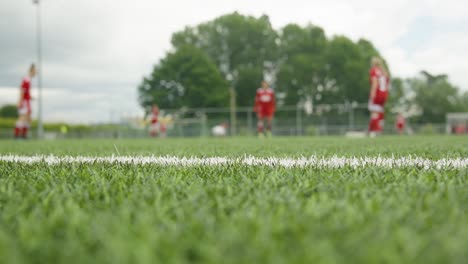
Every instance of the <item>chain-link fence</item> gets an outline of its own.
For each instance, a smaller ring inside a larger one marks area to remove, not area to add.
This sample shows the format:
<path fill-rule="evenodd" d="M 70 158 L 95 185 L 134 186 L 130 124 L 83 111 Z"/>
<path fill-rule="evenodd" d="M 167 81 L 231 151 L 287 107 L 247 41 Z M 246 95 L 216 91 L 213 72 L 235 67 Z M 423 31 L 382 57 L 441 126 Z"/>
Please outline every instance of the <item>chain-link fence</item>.
<path fill-rule="evenodd" d="M 333 105 L 319 105 L 314 107 L 312 111 L 306 111 L 302 108 L 291 106 L 277 108 L 273 122 L 273 134 L 279 136 L 303 136 L 326 135 L 344 135 L 349 132 L 366 132 L 368 128 L 369 117 L 369 113 L 367 109 L 367 104 L 335 104 Z M 182 137 L 191 136 L 209 136 L 211 128 L 217 125 L 224 124 L 228 124 L 228 135 L 249 136 L 256 135 L 257 127 L 257 119 L 252 107 L 240 107 L 235 109 L 235 115 L 232 115 L 229 108 L 208 108 L 173 110 L 167 110 L 162 112 L 174 118 L 171 127 L 168 131 L 168 136 Z M 442 134 L 446 132 L 446 124 L 411 124 L 411 120 L 407 120 L 406 132 L 409 134 Z M 396 134 L 394 122 L 396 116 L 388 112 L 386 116 L 385 134 Z"/>
<path fill-rule="evenodd" d="M 368 127 L 369 113 L 367 109 L 367 104 L 331 104 L 327 105 L 316 105 L 308 111 L 301 107 L 290 106 L 278 107 L 273 122 L 273 134 L 279 136 L 303 136 L 326 135 L 344 135 L 349 132 L 366 132 Z M 211 136 L 211 129 L 215 126 L 222 124 L 227 125 L 227 135 L 242 136 L 251 136 L 256 135 L 257 119 L 252 107 L 237 107 L 233 113 L 230 108 L 198 108 L 162 109 L 160 116 L 161 123 L 167 128 L 166 137 L 206 137 Z M 149 124 L 145 122 L 143 116 L 122 116 L 119 122 L 110 126 L 91 126 L 85 130 L 75 131 L 71 129 L 65 134 L 58 129 L 50 129 L 45 131 L 45 137 L 50 139 L 59 138 L 140 138 L 149 136 Z M 446 124 L 413 124 L 408 119 L 407 132 L 411 134 L 439 134 L 446 133 Z M 390 113 L 386 114 L 385 134 L 395 134 L 394 122 L 395 116 Z M 0 138 L 13 138 L 13 129 L 0 129 Z M 35 129 L 32 129 L 31 137 L 35 137 Z"/>

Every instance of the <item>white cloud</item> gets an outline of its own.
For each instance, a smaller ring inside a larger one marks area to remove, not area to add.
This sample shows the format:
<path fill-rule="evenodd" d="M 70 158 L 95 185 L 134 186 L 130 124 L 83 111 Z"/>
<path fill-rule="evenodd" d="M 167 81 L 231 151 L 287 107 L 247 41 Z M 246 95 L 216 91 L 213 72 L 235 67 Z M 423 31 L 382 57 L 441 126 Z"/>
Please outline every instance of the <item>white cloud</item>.
<path fill-rule="evenodd" d="M 143 111 L 138 107 L 136 93 L 121 92 L 117 93 L 109 93 L 102 91 L 83 93 L 79 91 L 75 92 L 65 89 L 54 88 L 56 89 L 46 88 L 43 91 L 43 100 L 44 104 L 43 113 L 46 120 L 51 122 L 86 123 L 98 123 L 104 121 L 118 122 L 121 117 L 136 116 L 143 116 Z M 0 87 L 0 105 L 7 104 L 15 104 L 18 100 L 18 88 L 14 87 Z M 33 100 L 32 104 L 33 112 L 33 116 L 37 115 L 38 104 L 37 100 Z M 33 98 L 38 99 L 38 91 L 34 89 Z"/>
<path fill-rule="evenodd" d="M 184 0 L 161 1 L 147 0 L 128 1 L 124 0 L 88 0 L 74 1 L 42 0 L 44 40 L 44 83 L 48 90 L 63 90 L 65 94 L 47 93 L 47 103 L 60 105 L 59 97 L 74 95 L 68 105 L 81 111 L 71 111 L 51 106 L 46 118 L 55 120 L 70 115 L 79 121 L 109 120 L 110 113 L 96 115 L 88 109 L 95 107 L 80 95 L 92 94 L 99 112 L 110 111 L 105 97 L 112 96 L 113 104 L 124 105 L 133 111 L 139 111 L 136 100 L 136 87 L 144 74 L 148 74 L 153 66 L 171 47 L 170 42 L 171 34 L 187 25 L 194 25 L 234 11 L 257 16 L 267 13 L 276 29 L 290 23 L 306 24 L 311 23 L 323 27 L 329 36 L 339 34 L 348 36 L 355 40 L 363 37 L 371 40 L 389 61 L 394 74 L 405 77 L 412 76 L 422 69 L 450 75 L 452 81 L 464 89 L 468 89 L 468 81 L 465 77 L 468 68 L 465 63 L 468 59 L 468 27 L 460 25 L 468 20 L 468 2 L 457 0 L 398 0 L 377 2 L 368 0 L 331 0 L 327 1 L 309 0 L 269 1 L 263 0 L 202 0 L 198 1 Z M 0 37 L 0 45 L 7 45 L 5 49 L 0 49 L 1 65 L 9 64 L 0 74 L 0 86 L 15 86 L 29 63 L 35 56 L 35 33 L 34 6 L 28 1 L 1 1 L 0 6 Z M 410 51 L 397 43 L 402 37 L 411 33 L 412 23 L 421 17 L 427 17 L 446 30 L 438 31 L 423 48 Z M 7 89 L 0 89 L 0 104 L 10 95 Z M 99 95 L 100 91 L 111 95 Z M 447 24 L 460 26 L 448 27 Z M 96 102 L 103 99 L 103 103 Z"/>

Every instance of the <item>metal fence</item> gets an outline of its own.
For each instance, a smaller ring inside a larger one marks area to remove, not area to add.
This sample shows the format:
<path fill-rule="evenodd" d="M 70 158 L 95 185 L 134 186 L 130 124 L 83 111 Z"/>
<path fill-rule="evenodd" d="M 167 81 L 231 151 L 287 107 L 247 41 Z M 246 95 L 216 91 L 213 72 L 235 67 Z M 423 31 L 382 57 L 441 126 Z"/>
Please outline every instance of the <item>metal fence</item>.
<path fill-rule="evenodd" d="M 273 134 L 280 136 L 304 136 L 327 135 L 344 135 L 349 132 L 366 132 L 368 128 L 369 114 L 366 104 L 353 105 L 349 104 L 337 104 L 333 105 L 317 105 L 314 110 L 307 113 L 303 108 L 293 107 L 281 107 L 277 109 L 273 123 Z M 207 108 L 175 110 L 164 110 L 164 114 L 170 115 L 174 117 L 172 130 L 168 131 L 168 136 L 178 137 L 197 136 L 210 136 L 210 130 L 213 126 L 225 123 L 229 124 L 229 134 L 237 136 L 249 136 L 256 135 L 257 131 L 256 125 L 257 121 L 256 114 L 251 107 L 236 108 L 235 119 L 233 121 L 228 108 Z M 441 134 L 446 133 L 446 124 L 412 124 L 411 120 L 407 120 L 407 134 Z M 394 123 L 395 116 L 389 113 L 387 113 L 384 134 L 392 134 L 396 133 Z"/>
<path fill-rule="evenodd" d="M 368 119 L 367 105 L 356 105 L 347 107 L 346 105 L 327 105 L 325 106 L 317 106 L 314 110 L 308 113 L 302 108 L 294 107 L 281 107 L 277 109 L 273 123 L 273 133 L 277 135 L 292 136 L 317 135 L 342 134 L 350 130 L 366 130 Z M 173 110 L 162 110 L 164 114 L 172 116 L 174 121 L 172 125 L 173 129 L 167 133 L 174 136 L 194 136 L 198 135 L 207 136 L 211 127 L 224 123 L 229 124 L 229 134 L 244 136 L 256 134 L 256 127 L 257 119 L 252 107 L 238 107 L 233 117 L 229 108 L 208 108 Z"/>
<path fill-rule="evenodd" d="M 331 104 L 314 106 L 312 111 L 306 111 L 302 108 L 293 106 L 281 107 L 277 109 L 273 123 L 273 134 L 279 136 L 304 136 L 327 135 L 344 135 L 351 131 L 358 131 L 363 132 L 367 131 L 369 116 L 366 104 Z M 251 136 L 256 135 L 256 127 L 257 119 L 252 107 L 237 107 L 234 116 L 229 108 L 199 108 L 161 109 L 161 115 L 172 119 L 168 124 L 167 137 L 206 137 L 211 136 L 211 127 L 224 123 L 229 124 L 228 135 L 241 136 Z M 45 137 L 49 139 L 60 138 L 140 138 L 148 136 L 148 125 L 142 122 L 143 117 L 137 115 L 121 116 L 119 123 L 114 125 L 112 129 L 102 129 L 98 126 L 92 126 L 86 131 L 71 131 L 65 134 L 59 131 L 45 130 Z M 411 120 L 408 120 L 408 134 L 441 134 L 446 133 L 446 124 L 411 124 Z M 392 113 L 387 113 L 384 134 L 391 134 L 395 133 Z M 9 129 L 0 129 L 0 138 L 13 138 L 13 128 Z M 36 137 L 34 129 L 30 137 Z"/>

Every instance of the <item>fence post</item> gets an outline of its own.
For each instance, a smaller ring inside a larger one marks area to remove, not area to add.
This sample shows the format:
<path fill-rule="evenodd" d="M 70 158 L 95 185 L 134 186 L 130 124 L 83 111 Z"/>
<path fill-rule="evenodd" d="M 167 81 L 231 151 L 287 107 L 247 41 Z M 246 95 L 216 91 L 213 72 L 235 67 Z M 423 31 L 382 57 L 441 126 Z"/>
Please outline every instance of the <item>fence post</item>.
<path fill-rule="evenodd" d="M 247 119 L 248 135 L 251 135 L 252 133 L 252 111 L 250 108 L 247 112 Z"/>
<path fill-rule="evenodd" d="M 207 116 L 205 112 L 203 110 L 201 113 L 202 124 L 201 127 L 201 137 L 205 137 L 209 134 L 207 130 Z"/>
<path fill-rule="evenodd" d="M 230 90 L 230 117 L 231 125 L 230 123 L 231 136 L 235 136 L 236 132 L 236 93 L 234 89 L 234 88 L 231 87 Z"/>
<path fill-rule="evenodd" d="M 178 135 L 180 137 L 184 137 L 183 128 L 183 124 L 180 122 L 179 121 L 177 125 Z"/>
<path fill-rule="evenodd" d="M 328 127 L 328 122 L 326 117 L 323 117 L 322 120 L 322 124 L 324 128 L 325 132 L 324 134 L 327 135 L 329 134 Z"/>
<path fill-rule="evenodd" d="M 302 109 L 298 106 L 297 105 L 296 112 L 296 135 L 301 136 L 303 134 L 302 131 L 302 125 L 303 127 L 302 120 Z"/>
<path fill-rule="evenodd" d="M 348 110 L 349 111 L 348 122 L 349 130 L 352 131 L 354 130 L 354 108 L 352 104 L 347 102 Z"/>

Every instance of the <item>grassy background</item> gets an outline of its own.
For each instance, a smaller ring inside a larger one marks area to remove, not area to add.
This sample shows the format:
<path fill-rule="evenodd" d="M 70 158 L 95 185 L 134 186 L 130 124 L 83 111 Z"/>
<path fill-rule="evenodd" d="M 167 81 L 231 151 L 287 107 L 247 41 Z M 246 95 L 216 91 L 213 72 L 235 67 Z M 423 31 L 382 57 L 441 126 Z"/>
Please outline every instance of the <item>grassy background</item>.
<path fill-rule="evenodd" d="M 363 168 L 359 169 L 292 169 L 242 166 L 181 168 L 152 165 L 139 166 L 102 164 L 86 165 L 74 164 L 50 166 L 42 163 L 30 165 L 0 162 L 0 263 L 466 263 L 468 256 L 468 169 L 441 171 L 436 170 Z M 192 155 L 203 156 L 222 155 L 237 156 L 246 154 L 275 156 L 324 155 L 416 155 L 434 158 L 447 157 L 467 157 L 467 138 L 456 137 L 408 138 L 379 138 L 375 140 L 352 140 L 333 138 L 276 139 L 260 141 L 249 139 L 221 140 L 107 141 L 90 140 L 74 141 L 0 142 L 0 153 L 91 155 L 116 155 L 115 145 L 124 155 Z"/>

